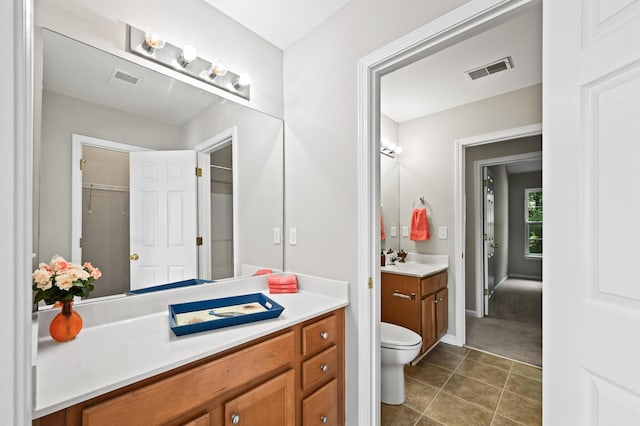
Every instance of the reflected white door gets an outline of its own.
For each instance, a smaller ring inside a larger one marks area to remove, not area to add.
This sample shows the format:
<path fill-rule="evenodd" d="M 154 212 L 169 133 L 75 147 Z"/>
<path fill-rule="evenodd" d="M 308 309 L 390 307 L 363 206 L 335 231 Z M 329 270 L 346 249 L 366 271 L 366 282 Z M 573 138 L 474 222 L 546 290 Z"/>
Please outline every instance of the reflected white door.
<path fill-rule="evenodd" d="M 493 175 L 489 167 L 483 167 L 483 186 L 484 192 L 483 226 L 484 230 L 483 234 L 484 246 L 484 280 L 483 284 L 484 298 L 484 316 L 489 315 L 489 301 L 495 287 L 495 189 L 495 185 Z"/>
<path fill-rule="evenodd" d="M 640 257 L 638 216 L 640 201 L 635 189 L 640 179 L 640 119 L 640 2 L 631 0 L 564 0 L 544 2 L 543 15 L 544 42 L 543 46 L 544 198 L 545 216 L 544 265 L 543 416 L 543 423 L 551 425 L 640 425 L 640 283 L 637 265 Z"/>
<path fill-rule="evenodd" d="M 197 218 L 197 178 L 195 173 L 197 157 L 195 151 L 149 151 L 145 152 L 131 152 L 130 157 L 130 217 L 131 289 L 136 289 L 198 277 L 198 252 L 196 242 L 198 225 Z"/>

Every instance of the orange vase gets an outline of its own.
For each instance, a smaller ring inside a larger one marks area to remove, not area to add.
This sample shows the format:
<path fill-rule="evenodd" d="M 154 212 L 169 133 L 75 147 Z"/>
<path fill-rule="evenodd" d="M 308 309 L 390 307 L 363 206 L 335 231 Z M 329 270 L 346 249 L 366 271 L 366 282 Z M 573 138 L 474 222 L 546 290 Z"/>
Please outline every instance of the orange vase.
<path fill-rule="evenodd" d="M 72 307 L 73 301 L 68 301 L 66 302 L 62 302 L 62 311 L 56 315 L 52 321 L 51 321 L 49 330 L 52 338 L 60 343 L 74 339 L 78 335 L 82 328 L 83 322 L 81 317 Z"/>

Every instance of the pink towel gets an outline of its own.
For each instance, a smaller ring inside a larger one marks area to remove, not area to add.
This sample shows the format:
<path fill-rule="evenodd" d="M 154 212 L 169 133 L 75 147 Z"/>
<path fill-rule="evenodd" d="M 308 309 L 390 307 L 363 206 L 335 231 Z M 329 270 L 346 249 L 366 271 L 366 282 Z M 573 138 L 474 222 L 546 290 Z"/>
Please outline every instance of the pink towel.
<path fill-rule="evenodd" d="M 381 234 L 381 240 L 385 240 L 386 239 L 386 235 L 384 229 L 383 219 L 382 214 L 380 218 Z"/>
<path fill-rule="evenodd" d="M 260 269 L 253 273 L 253 276 L 263 275 L 267 275 L 272 273 L 273 271 L 270 269 Z"/>
<path fill-rule="evenodd" d="M 410 240 L 418 241 L 430 239 L 428 219 L 427 215 L 426 208 L 414 208 L 412 214 L 411 224 L 410 231 Z"/>
<path fill-rule="evenodd" d="M 273 274 L 268 277 L 268 286 L 271 294 L 282 293 L 297 293 L 297 278 L 295 274 L 281 275 L 277 274 Z"/>

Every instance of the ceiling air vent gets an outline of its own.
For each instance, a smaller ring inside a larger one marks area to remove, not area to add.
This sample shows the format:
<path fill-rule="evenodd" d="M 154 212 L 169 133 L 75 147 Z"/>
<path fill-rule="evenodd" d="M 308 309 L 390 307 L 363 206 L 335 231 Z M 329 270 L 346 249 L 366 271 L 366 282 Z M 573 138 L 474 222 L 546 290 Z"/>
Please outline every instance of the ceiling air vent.
<path fill-rule="evenodd" d="M 122 70 L 115 68 L 112 73 L 109 79 L 109 83 L 121 87 L 125 87 L 138 86 L 142 79 L 139 77 Z"/>
<path fill-rule="evenodd" d="M 511 57 L 509 56 L 493 62 L 491 63 L 465 72 L 465 74 L 469 80 L 475 80 L 498 72 L 507 70 L 513 68 L 513 63 Z"/>

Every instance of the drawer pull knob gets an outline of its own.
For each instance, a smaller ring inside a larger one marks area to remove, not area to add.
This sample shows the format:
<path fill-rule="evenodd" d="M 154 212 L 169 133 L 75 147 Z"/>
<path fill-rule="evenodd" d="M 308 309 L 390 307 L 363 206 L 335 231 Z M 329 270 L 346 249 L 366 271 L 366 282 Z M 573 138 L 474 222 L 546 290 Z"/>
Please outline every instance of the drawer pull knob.
<path fill-rule="evenodd" d="M 322 372 L 326 372 L 330 369 L 329 368 L 327 364 L 322 364 L 320 367 L 320 368 Z"/>
<path fill-rule="evenodd" d="M 231 415 L 231 423 L 234 424 L 239 424 L 240 422 L 240 417 L 239 415 L 234 413 L 234 414 Z"/>
<path fill-rule="evenodd" d="M 320 419 L 320 421 L 324 424 L 328 423 L 328 417 L 326 416 L 321 416 Z"/>
<path fill-rule="evenodd" d="M 414 293 L 412 293 L 409 295 L 401 293 L 399 290 L 394 290 L 393 294 L 391 295 L 394 297 L 396 297 L 409 300 L 415 300 L 416 298 L 416 294 Z"/>
<path fill-rule="evenodd" d="M 321 338 L 325 340 L 327 340 L 329 336 L 328 332 L 324 331 L 320 333 Z"/>

